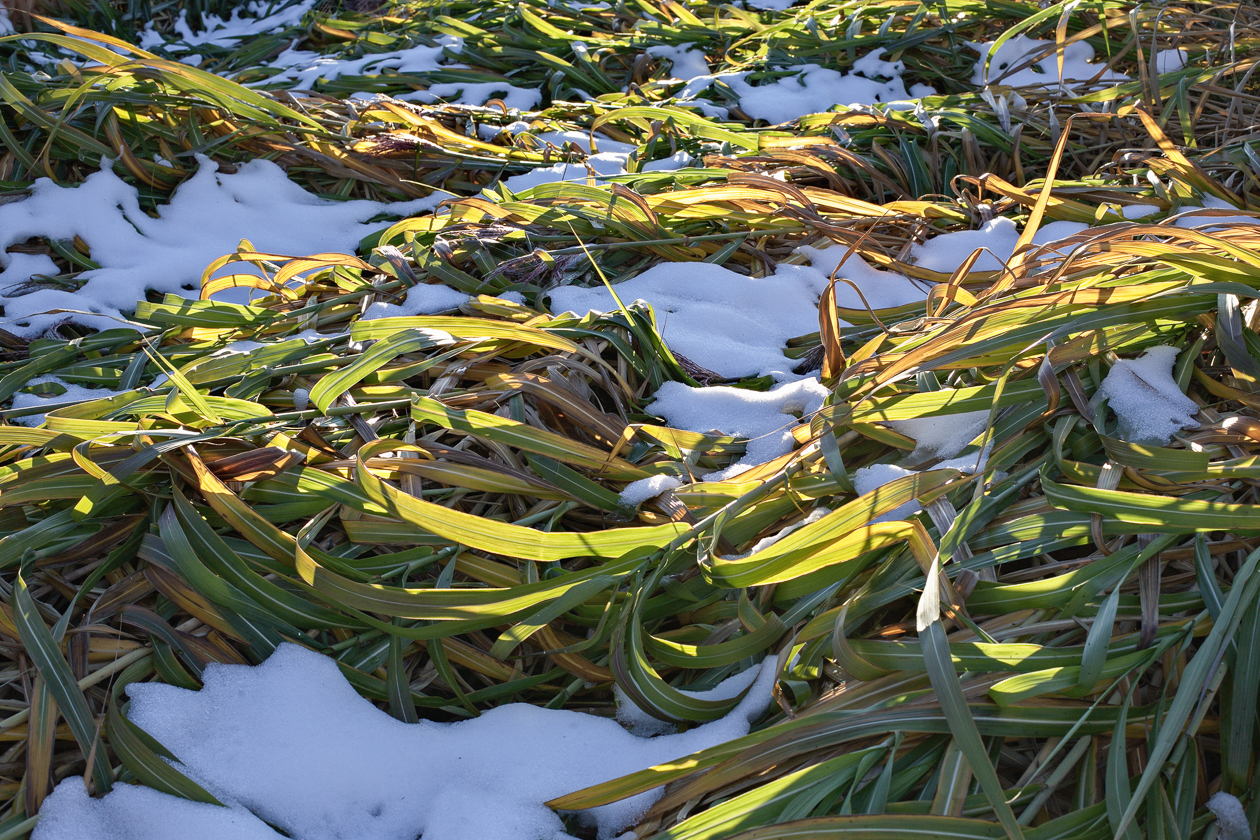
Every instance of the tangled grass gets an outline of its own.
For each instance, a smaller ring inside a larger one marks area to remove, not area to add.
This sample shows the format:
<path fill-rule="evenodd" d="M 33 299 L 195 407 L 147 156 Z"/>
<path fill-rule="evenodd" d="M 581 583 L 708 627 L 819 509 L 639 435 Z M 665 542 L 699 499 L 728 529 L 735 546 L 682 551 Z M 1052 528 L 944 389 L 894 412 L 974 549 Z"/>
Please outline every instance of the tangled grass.
<path fill-rule="evenodd" d="M 666 784 L 636 834 L 664 838 L 1212 838 L 1207 799 L 1218 790 L 1241 796 L 1255 825 L 1259 596 L 1260 227 L 1232 222 L 1214 231 L 1124 220 L 1118 207 L 1140 200 L 1171 216 L 1209 194 L 1240 207 L 1257 206 L 1253 6 L 1085 4 L 817 2 L 781 14 L 643 0 L 606 9 L 479 2 L 316 13 L 297 31 L 205 51 L 198 69 L 134 48 L 104 49 L 51 19 L 29 19 L 41 42 L 101 62 L 24 70 L 26 46 L 12 40 L 0 84 L 1 179 L 16 198 L 38 176 L 74 183 L 110 156 L 156 204 L 207 154 L 225 166 L 264 156 L 327 196 L 397 198 L 451 192 L 450 212 L 398 222 L 356 256 L 286 257 L 243 249 L 225 260 L 261 267 L 264 278 L 206 282 L 201 300 L 141 300 L 134 319 L 149 331 L 63 329 L 38 341 L 5 340 L 0 400 L 46 373 L 123 395 L 0 412 L 7 422 L 47 411 L 40 428 L 0 425 L 0 641 L 4 658 L 0 838 L 25 837 L 55 779 L 84 772 L 96 793 L 133 780 L 193 799 L 208 797 L 128 721 L 119 703 L 128 682 L 154 679 L 194 689 L 209 662 L 258 663 L 285 640 L 332 656 L 354 687 L 401 719 L 459 719 L 510 700 L 611 715 L 613 682 L 653 716 L 681 723 L 719 718 L 734 703 L 689 697 L 764 655 L 778 656 L 777 711 L 745 738 L 550 802 L 557 809 L 586 808 Z M 663 261 L 706 261 L 759 276 L 806 244 L 831 245 L 935 285 L 926 306 L 838 311 L 825 296 L 819 331 L 788 348 L 833 391 L 826 408 L 793 424 L 794 451 L 722 482 L 695 479 L 733 463 L 746 440 L 666 428 L 644 408 L 661 383 L 711 380 L 664 345 L 651 309 L 632 305 L 602 316 L 549 312 L 545 293 L 558 282 L 615 282 Z M 881 46 L 937 91 L 916 110 L 844 109 L 777 126 L 707 120 L 679 101 L 647 44 L 705 43 L 715 68 L 749 68 L 781 56 L 848 66 L 857 52 Z M 990 39 L 1019 21 L 1059 41 L 1083 39 L 1134 81 L 1076 98 L 1025 90 L 1017 100 L 974 91 L 964 41 Z M 306 94 L 247 87 L 215 73 L 258 82 L 258 63 L 292 40 L 353 55 L 444 34 L 465 38 L 459 71 L 335 79 Z M 1096 392 L 1116 360 L 1160 344 L 1182 348 L 1174 378 L 1199 407 L 1199 426 L 1162 447 L 1126 442 Z M 540 127 L 577 127 L 638 144 L 641 161 L 681 148 L 703 158 L 704 168 L 550 185 L 514 196 L 499 179 L 582 151 L 477 132 L 522 117 Z M 906 260 L 910 243 L 997 217 L 1094 224 L 1052 250 L 1024 244 L 1005 272 L 933 273 Z M 982 473 L 927 468 L 859 497 L 852 475 L 915 448 L 887 422 L 988 410 Z M 397 93 L 435 82 L 503 78 L 545 88 L 541 111 L 340 99 L 352 90 Z M 457 315 L 360 320 L 367 305 L 435 281 L 474 295 Z M 617 494 L 629 481 L 671 474 L 685 484 L 634 511 Z M 99 29 L 135 37 L 122 8 L 69 8 Z M 1178 45 L 1197 51 L 1187 69 L 1154 75 L 1153 52 Z M 209 301 L 216 289 L 248 282 L 258 293 L 249 306 Z M 917 498 L 924 515 L 886 523 L 881 516 Z M 239 339 L 262 345 L 227 357 L 214 352 Z M 73 278 L 73 248 L 54 249 Z"/>

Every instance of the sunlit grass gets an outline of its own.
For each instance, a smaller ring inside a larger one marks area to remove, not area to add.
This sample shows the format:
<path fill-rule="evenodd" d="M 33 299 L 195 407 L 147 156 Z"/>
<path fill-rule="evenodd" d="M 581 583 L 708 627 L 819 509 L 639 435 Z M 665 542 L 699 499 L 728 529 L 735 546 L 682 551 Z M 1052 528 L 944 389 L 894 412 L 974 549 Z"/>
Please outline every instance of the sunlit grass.
<path fill-rule="evenodd" d="M 1114 3 L 1052 8 L 1030 34 L 1081 33 L 1134 81 L 1081 101 L 1024 92 L 1028 110 L 1017 119 L 967 85 L 975 54 L 962 49 L 1040 11 L 1034 4 L 948 4 L 818 2 L 783 13 L 642 2 L 589 13 L 518 3 L 393 4 L 380 13 L 318 12 L 297 29 L 206 56 L 199 71 L 158 57 L 122 56 L 47 32 L 46 40 L 105 63 L 27 72 L 19 42 L 4 43 L 2 180 L 15 197 L 37 177 L 81 181 L 105 154 L 157 206 L 208 154 L 225 166 L 262 156 L 281 162 L 297 182 L 333 196 L 389 199 L 453 193 L 449 214 L 400 221 L 354 258 L 300 266 L 241 251 L 279 281 L 246 307 L 173 298 L 141 302 L 134 317 L 152 332 L 81 330 L 5 347 L 0 388 L 6 399 L 52 368 L 64 381 L 126 390 L 125 395 L 51 410 L 42 429 L 0 425 L 0 632 L 7 637 L 1 837 L 23 836 L 55 777 L 85 772 L 97 790 L 132 780 L 202 795 L 134 736 L 116 706 L 128 681 L 155 679 L 195 689 L 208 662 L 259 662 L 285 640 L 334 656 L 357 689 L 399 718 L 460 719 L 511 700 L 611 714 L 613 682 L 659 718 L 682 722 L 708 717 L 678 689 L 706 687 L 764 655 L 779 657 L 778 710 L 748 737 L 551 803 L 572 810 L 671 784 L 637 829 L 639 837 L 1031 838 L 1208 837 L 1210 793 L 1234 792 L 1252 809 L 1260 629 L 1256 561 L 1260 238 L 1245 224 L 1210 233 L 1120 220 L 1116 206 L 1141 201 L 1174 212 L 1213 193 L 1255 205 L 1259 163 L 1250 147 L 1255 36 L 1246 7 L 1197 4 L 1157 9 Z M 756 275 L 803 244 L 852 247 L 870 262 L 941 284 L 925 306 L 838 313 L 850 325 L 793 340 L 789 353 L 826 372 L 832 403 L 797 424 L 793 453 L 726 481 L 697 481 L 631 512 L 616 501 L 626 483 L 651 474 L 702 475 L 740 456 L 742 441 L 660 427 L 644 406 L 663 381 L 696 382 L 695 365 L 664 353 L 652 314 L 639 307 L 582 319 L 545 309 L 544 291 L 559 282 L 617 281 L 659 262 L 707 260 Z M 837 111 L 774 127 L 708 120 L 671 102 L 663 68 L 638 60 L 647 40 L 714 44 L 712 66 L 748 67 L 772 54 L 848 67 L 855 55 L 883 46 L 939 92 L 914 110 Z M 287 46 L 359 54 L 441 33 L 465 37 L 464 64 L 545 89 L 544 109 L 524 116 L 489 107 L 348 104 L 339 94 L 421 88 L 427 78 L 341 78 L 315 94 L 258 91 L 225 79 Z M 478 138 L 477 127 L 521 118 L 540 128 L 597 128 L 654 156 L 666 147 L 690 150 L 704 167 L 507 194 L 498 179 L 581 151 Z M 1090 401 L 1113 364 L 1157 344 L 1182 348 L 1175 377 L 1201 408 L 1198 427 L 1159 447 L 1121 441 L 1114 416 Z M 1031 249 L 1006 272 L 943 277 L 907 263 L 905 246 L 932 233 L 974 227 L 991 216 L 1098 223 L 1062 257 Z M 855 471 L 905 456 L 908 442 L 882 422 L 990 408 L 985 472 L 926 471 L 858 498 Z M 363 322 L 359 313 L 419 282 L 444 282 L 474 296 L 457 315 Z M 1153 79 L 1137 64 L 1155 46 L 1210 50 L 1217 60 Z M 836 512 L 749 557 L 734 559 L 821 506 Z M 915 497 L 927 510 L 905 523 L 871 521 Z M 225 358 L 212 353 L 243 338 L 266 346 Z M 611 89 L 579 104 L 572 91 L 607 80 Z M 571 49 L 580 37 L 597 60 L 588 68 Z M 310 346 L 293 336 L 312 327 L 330 336 Z M 424 329 L 445 330 L 456 343 L 436 347 Z M 105 7 L 76 13 L 100 26 Z M 1107 110 L 1074 119 L 1092 99 Z"/>

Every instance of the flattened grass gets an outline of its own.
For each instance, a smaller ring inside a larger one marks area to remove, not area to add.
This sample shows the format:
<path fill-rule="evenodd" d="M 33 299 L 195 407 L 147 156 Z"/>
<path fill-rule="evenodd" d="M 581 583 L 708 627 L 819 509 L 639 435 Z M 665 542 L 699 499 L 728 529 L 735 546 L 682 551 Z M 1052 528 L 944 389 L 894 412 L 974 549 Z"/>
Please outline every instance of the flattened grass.
<path fill-rule="evenodd" d="M 153 327 L 10 342 L 0 381 L 6 398 L 49 369 L 68 382 L 117 388 L 124 395 L 54 408 L 41 429 L 0 425 L 0 633 L 6 638 L 4 832 L 21 837 L 55 778 L 86 772 L 96 791 L 134 780 L 193 799 L 208 798 L 133 730 L 117 704 L 127 683 L 152 678 L 195 689 L 209 662 L 258 662 L 284 640 L 333 656 L 358 690 L 401 719 L 458 719 L 510 700 L 610 714 L 613 682 L 660 719 L 684 722 L 719 717 L 729 703 L 698 703 L 679 689 L 706 688 L 765 654 L 779 658 L 778 711 L 746 738 L 552 802 L 573 810 L 668 785 L 636 830 L 640 837 L 1201 837 L 1211 828 L 1205 800 L 1218 789 L 1240 795 L 1253 813 L 1259 627 L 1256 576 L 1260 238 L 1250 225 L 1205 232 L 1120 219 L 1117 206 L 1139 200 L 1173 212 L 1210 194 L 1254 202 L 1246 91 L 1251 29 L 1235 30 L 1231 63 L 1151 78 L 1135 55 L 1182 42 L 1224 54 L 1232 7 L 1200 5 L 1152 12 L 1081 6 L 1064 24 L 1137 80 L 1109 94 L 1115 103 L 1081 119 L 1082 103 L 1031 95 L 1025 120 L 963 88 L 961 38 L 984 39 L 1034 9 L 1018 4 L 950 7 L 958 26 L 919 4 L 816 4 L 781 15 L 641 4 L 590 13 L 478 4 L 423 16 L 316 15 L 304 34 L 316 45 L 448 32 L 468 39 L 460 60 L 491 73 L 509 69 L 528 50 L 552 51 L 519 75 L 548 85 L 550 105 L 530 117 L 539 128 L 596 126 L 650 154 L 681 146 L 704 158 L 705 168 L 508 193 L 495 179 L 579 151 L 476 138 L 478 126 L 516 118 L 492 107 L 356 105 L 318 94 L 261 93 L 151 57 L 111 58 L 93 70 L 5 71 L 5 177 L 16 188 L 45 173 L 73 182 L 107 152 L 156 200 L 186 175 L 193 151 L 228 163 L 267 154 L 328 194 L 400 198 L 442 187 L 461 197 L 446 214 L 398 222 L 357 257 L 314 264 L 240 252 L 269 275 L 250 307 L 172 298 L 140 303 L 135 319 Z M 795 451 L 726 481 L 694 481 L 632 512 L 616 496 L 628 482 L 653 474 L 705 475 L 740 457 L 743 440 L 663 428 L 644 406 L 659 384 L 703 376 L 688 360 L 665 353 L 652 313 L 641 307 L 584 319 L 544 308 L 549 285 L 623 278 L 662 260 L 709 260 L 746 273 L 763 273 L 803 243 L 854 248 L 871 262 L 938 283 L 926 306 L 838 313 L 788 351 L 825 373 L 831 404 L 794 425 Z M 642 56 L 633 28 L 664 43 L 719 43 L 726 62 L 751 64 L 775 51 L 830 61 L 882 45 L 942 92 L 916 111 L 855 111 L 810 116 L 780 128 L 704 121 L 665 99 L 672 88 Z M 1119 440 L 1115 418 L 1091 400 L 1114 361 L 1162 343 L 1182 348 L 1175 377 L 1200 408 L 1199 424 L 1160 448 Z M 1071 239 L 1068 256 L 1030 248 L 1003 274 L 936 275 L 904 262 L 909 243 L 994 216 L 1103 223 Z M 913 444 L 885 422 L 987 409 L 990 457 L 980 476 L 931 469 L 856 497 L 855 470 L 900 459 Z M 474 296 L 457 315 L 359 321 L 360 312 L 418 282 L 443 282 Z M 832 513 L 745 557 L 738 556 L 823 506 Z M 421 81 L 380 78 L 325 85 L 328 94 L 370 83 L 392 92 Z M 924 514 L 896 524 L 873 521 L 915 497 Z M 242 338 L 264 346 L 222 358 L 212 352 Z M 569 103 L 571 85 L 590 85 L 595 102 Z M 232 69 L 244 58 L 214 54 L 205 66 Z M 589 40 L 592 67 L 571 51 L 575 37 Z M 294 337 L 311 327 L 328 336 L 312 345 Z"/>

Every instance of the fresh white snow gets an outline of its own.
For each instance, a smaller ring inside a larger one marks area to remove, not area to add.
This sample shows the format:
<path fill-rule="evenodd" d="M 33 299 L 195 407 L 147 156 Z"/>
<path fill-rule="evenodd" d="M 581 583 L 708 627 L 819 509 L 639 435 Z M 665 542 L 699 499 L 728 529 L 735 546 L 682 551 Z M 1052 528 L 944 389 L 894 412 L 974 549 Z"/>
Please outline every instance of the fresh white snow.
<path fill-rule="evenodd" d="M 775 124 L 787 122 L 804 115 L 828 111 L 836 105 L 861 106 L 892 102 L 934 92 L 925 86 L 918 86 L 909 94 L 901 80 L 904 65 L 901 61 L 891 62 L 882 59 L 884 50 L 880 48 L 872 51 L 855 62 L 850 72 L 845 73 L 813 64 L 803 64 L 782 68 L 794 74 L 754 86 L 747 81 L 746 74 L 726 75 L 724 80 L 739 97 L 740 108 L 751 117 Z M 879 76 L 888 81 L 878 81 Z"/>
<path fill-rule="evenodd" d="M 874 268 L 856 252 L 844 258 L 849 249 L 839 244 L 823 249 L 807 246 L 799 247 L 796 252 L 810 259 L 810 269 L 826 280 L 835 272 L 838 280 L 835 289 L 835 297 L 839 307 L 850 309 L 865 309 L 867 305 L 874 309 L 892 308 L 925 300 L 929 286 L 895 272 Z M 795 270 L 796 266 L 779 265 L 779 274 Z"/>
<path fill-rule="evenodd" d="M 561 149 L 567 144 L 572 144 L 586 153 L 612 153 L 628 155 L 636 149 L 637 145 L 616 141 L 598 134 L 592 136 L 589 132 L 577 130 L 552 130 L 533 133 L 533 137 L 542 146 L 554 146 Z"/>
<path fill-rule="evenodd" d="M 986 222 L 977 230 L 955 231 L 934 236 L 922 243 L 912 245 L 911 254 L 916 266 L 951 275 L 976 249 L 984 249 L 972 268 L 973 272 L 1001 270 L 1011 258 L 1019 238 L 1019 230 L 1013 221 L 1004 217 L 996 217 Z M 1048 245 L 1086 230 L 1089 226 L 1083 223 L 1066 221 L 1054 221 L 1041 226 L 1032 237 L 1032 245 Z"/>
<path fill-rule="evenodd" d="M 520 193 L 543 184 L 572 181 L 586 182 L 588 176 L 588 166 L 598 176 L 606 177 L 626 174 L 625 165 L 629 156 L 621 153 L 610 152 L 589 155 L 584 162 L 563 162 L 544 167 L 538 167 L 526 173 L 508 177 L 504 181 L 505 186 L 514 193 Z"/>
<path fill-rule="evenodd" d="M 626 306 L 641 298 L 654 308 L 661 334 L 670 349 L 727 378 L 755 375 L 788 375 L 796 363 L 781 353 L 787 339 L 817 331 L 817 301 L 826 281 L 819 273 L 797 265 L 763 278 L 750 278 L 714 264 L 693 263 L 661 263 L 613 288 Z M 552 312 L 571 310 L 579 314 L 616 311 L 616 304 L 607 288 L 567 286 L 550 290 Z"/>
<path fill-rule="evenodd" d="M 1188 50 L 1181 48 L 1174 48 L 1156 52 L 1156 72 L 1161 74 L 1181 70 L 1187 65 L 1189 54 Z"/>
<path fill-rule="evenodd" d="M 197 33 L 192 30 L 187 20 L 187 10 L 181 10 L 174 26 L 178 37 L 168 42 L 151 21 L 140 33 L 139 46 L 147 51 L 162 48 L 170 52 L 177 52 L 201 45 L 234 48 L 241 40 L 299 25 L 306 13 L 315 7 L 317 0 L 306 0 L 288 5 L 267 2 L 263 0 L 253 0 L 242 7 L 234 8 L 228 20 L 211 13 L 202 14 L 203 29 Z"/>
<path fill-rule="evenodd" d="M 934 236 L 923 243 L 912 245 L 911 254 L 916 266 L 951 275 L 976 249 L 985 249 L 973 266 L 972 271 L 1000 271 L 1012 254 L 1020 234 L 1014 222 L 1004 217 L 997 217 L 986 222 L 977 230 L 952 232 Z"/>
<path fill-rule="evenodd" d="M 101 388 L 89 388 L 73 383 L 67 382 L 53 375 L 45 375 L 30 379 L 26 387 L 53 384 L 62 387 L 65 392 L 52 396 L 45 397 L 25 391 L 20 391 L 13 396 L 11 408 L 22 409 L 43 405 L 51 406 L 76 401 L 87 401 L 120 395 L 126 392 Z M 34 427 L 42 424 L 46 418 L 44 413 L 11 418 L 13 423 Z M 49 389 L 49 393 L 56 389 Z"/>
<path fill-rule="evenodd" d="M 683 482 L 677 477 L 670 475 L 654 475 L 630 483 L 623 489 L 619 496 L 622 503 L 630 507 L 636 507 L 641 503 L 682 486 Z"/>
<path fill-rule="evenodd" d="M 241 806 L 224 807 L 194 802 L 136 785 L 118 785 L 103 799 L 89 798 L 81 777 L 70 777 L 60 783 L 42 805 L 39 820 L 32 836 L 38 840 L 215 840 L 279 840 L 282 836 Z"/>
<path fill-rule="evenodd" d="M 528 122 L 517 120 L 505 126 L 497 126 L 483 123 L 477 125 L 478 138 L 486 142 L 491 142 L 503 132 L 515 135 L 530 130 L 530 125 Z"/>
<path fill-rule="evenodd" d="M 1105 399 L 1119 421 L 1120 437 L 1133 442 L 1167 444 L 1174 434 L 1184 428 L 1199 426 L 1193 417 L 1199 410 L 1198 405 L 1183 393 L 1172 376 L 1173 366 L 1180 350 L 1169 346 L 1158 346 L 1147 349 L 1139 358 L 1121 360 L 1111 368 L 1095 395 L 1094 401 Z"/>
<path fill-rule="evenodd" d="M 0 327 L 24 337 L 37 337 L 55 324 L 67 320 L 100 330 L 119 327 L 149 289 L 190 298 L 199 298 L 202 272 L 214 259 L 235 252 L 241 239 L 248 238 L 261 252 L 299 256 L 329 252 L 354 254 L 361 238 L 382 226 L 366 223 L 375 216 L 416 214 L 432 209 L 441 196 L 394 204 L 365 201 L 338 202 L 313 195 L 288 179 L 280 167 L 263 159 L 246 163 L 234 174 L 218 173 L 216 163 L 201 157 L 198 171 L 175 191 L 169 203 L 158 208 L 158 219 L 140 209 L 137 190 L 116 176 L 107 161 L 81 184 L 65 188 L 45 178 L 35 182 L 30 198 L 0 205 L 0 301 L 6 311 Z M 46 256 L 4 254 L 4 249 L 37 236 L 70 242 L 77 235 L 90 247 L 91 259 L 101 267 L 79 275 L 88 282 L 76 291 L 46 288 L 24 293 L 33 274 L 57 275 L 56 265 Z M 223 273 L 253 271 L 250 267 L 237 263 Z"/>
<path fill-rule="evenodd" d="M 1124 206 L 1120 209 L 1124 219 L 1129 220 L 1134 220 L 1148 217 L 1159 212 L 1161 208 L 1157 205 L 1137 203 Z"/>
<path fill-rule="evenodd" d="M 1217 840 L 1253 840 L 1253 834 L 1244 808 L 1238 798 L 1224 791 L 1218 791 L 1208 801 L 1206 805 L 1216 818 Z"/>
<path fill-rule="evenodd" d="M 400 100 L 430 104 L 443 101 L 455 104 L 482 105 L 492 99 L 501 99 L 507 108 L 515 110 L 530 110 L 537 107 L 542 101 L 542 94 L 539 89 L 518 87 L 506 82 L 494 82 L 478 83 L 459 82 L 433 84 L 423 91 L 417 91 L 395 97 Z"/>
<path fill-rule="evenodd" d="M 405 724 L 389 716 L 358 695 L 329 658 L 287 643 L 257 667 L 211 664 L 205 671 L 205 686 L 199 693 L 157 683 L 129 685 L 131 719 L 176 754 L 184 771 L 231 807 L 194 806 L 175 797 L 121 785 L 100 801 L 86 798 L 81 778 L 66 779 L 46 801 L 32 840 L 146 840 L 170 837 L 223 840 L 276 840 L 283 836 L 264 825 L 268 821 L 296 840 L 412 840 L 422 834 L 425 840 L 538 840 L 564 837 L 562 820 L 543 804 L 550 799 L 740 737 L 769 706 L 775 673 L 774 658 L 719 685 L 721 696 L 735 696 L 747 686 L 748 692 L 726 717 L 677 734 L 641 739 L 611 719 L 523 704 L 502 705 L 466 722 Z M 617 835 L 661 795 L 660 789 L 581 814 L 605 839 Z"/>
<path fill-rule="evenodd" d="M 858 469 L 853 476 L 854 487 L 859 496 L 864 496 L 896 479 L 915 474 L 915 471 L 891 464 L 874 464 Z M 901 520 L 918 513 L 922 508 L 917 500 L 911 500 L 872 520 L 872 522 L 881 522 Z"/>
<path fill-rule="evenodd" d="M 426 315 L 455 312 L 464 303 L 469 300 L 470 296 L 444 285 L 438 284 L 420 283 L 408 288 L 403 303 L 397 304 L 380 301 L 371 303 L 361 317 L 361 321 L 392 317 Z"/>
<path fill-rule="evenodd" d="M 857 470 L 852 477 L 857 495 L 864 495 L 899 478 L 914 474 L 919 471 L 892 464 L 878 463 Z M 954 469 L 966 474 L 971 474 L 984 469 L 991 447 L 986 445 L 984 449 L 946 460 L 934 465 L 929 469 Z M 904 519 L 919 512 L 922 508 L 917 500 L 911 500 L 876 518 L 871 522 L 883 522 Z"/>
<path fill-rule="evenodd" d="M 1035 87 L 1056 89 L 1071 94 L 1094 88 L 1115 84 L 1130 80 L 1127 75 L 1108 69 L 1104 63 L 1094 63 L 1095 52 L 1093 47 L 1085 41 L 1076 41 L 1064 47 L 1062 75 L 1059 73 L 1055 42 L 1016 35 L 994 50 L 997 42 L 968 42 L 968 46 L 982 55 L 974 67 L 971 82 L 978 86 L 997 84 L 1019 87 Z M 1015 70 L 1034 56 L 1041 57 L 1022 69 Z"/>
<path fill-rule="evenodd" d="M 743 0 L 745 6 L 756 9 L 766 11 L 784 11 L 791 7 L 798 0 Z"/>
<path fill-rule="evenodd" d="M 286 82 L 294 89 L 311 89 L 319 79 L 331 81 L 343 76 L 354 76 L 380 73 L 385 70 L 393 70 L 401 74 L 419 74 L 464 66 L 457 64 L 443 64 L 444 49 L 456 53 L 462 50 L 463 40 L 453 36 L 441 36 L 433 40 L 440 42 L 435 46 L 415 45 L 406 49 L 368 54 L 355 59 L 340 58 L 311 51 L 298 50 L 291 46 L 265 66 L 279 68 L 280 72 L 259 83 L 269 85 Z"/>
<path fill-rule="evenodd" d="M 980 411 L 921 417 L 911 419 L 888 421 L 888 425 L 898 432 L 915 440 L 916 446 L 910 456 L 914 461 L 929 457 L 952 459 L 984 429 L 988 421 L 989 411 Z"/>
<path fill-rule="evenodd" d="M 589 176 L 588 167 L 600 178 L 627 174 L 630 155 L 639 147 L 595 135 L 593 147 L 591 134 L 581 131 L 566 130 L 541 132 L 534 135 L 541 145 L 562 148 L 567 144 L 572 144 L 586 153 L 585 162 L 562 162 L 534 169 L 529 172 L 504 179 L 505 186 L 515 194 L 543 184 L 573 181 L 585 182 Z M 669 157 L 645 163 L 640 167 L 642 172 L 659 171 L 672 171 L 692 165 L 692 156 L 686 152 L 678 152 Z"/>
<path fill-rule="evenodd" d="M 663 339 L 671 349 L 726 378 L 760 375 L 788 378 L 796 362 L 783 356 L 786 340 L 818 330 L 817 302 L 847 249 L 838 246 L 822 249 L 804 245 L 797 252 L 810 260 L 811 265 L 780 264 L 772 275 L 756 279 L 707 263 L 663 263 L 613 287 L 624 304 L 643 299 L 654 308 Z M 851 281 L 836 283 L 836 301 L 844 308 L 864 309 L 863 296 L 869 306 L 879 309 L 919 302 L 925 298 L 927 288 L 897 273 L 872 268 L 860 255 L 852 254 L 840 265 L 837 277 Z M 550 290 L 552 312 L 571 310 L 579 314 L 616 311 L 613 295 L 604 287 L 564 286 Z"/>
<path fill-rule="evenodd" d="M 679 46 L 657 45 L 644 50 L 647 55 L 668 61 L 672 78 L 685 82 L 690 82 L 695 79 L 708 76 L 711 72 L 703 51 L 690 42 Z"/>
<path fill-rule="evenodd" d="M 1211 215 L 1193 212 L 1199 210 L 1238 210 L 1234 206 L 1223 200 L 1214 196 L 1209 195 L 1204 197 L 1202 204 L 1182 206 L 1174 223 L 1177 227 L 1192 228 L 1202 228 L 1208 232 L 1220 230 L 1223 225 L 1241 224 L 1260 225 L 1260 218 L 1255 215 Z"/>
<path fill-rule="evenodd" d="M 790 429 L 799 422 L 796 416 L 807 416 L 819 410 L 830 392 L 814 376 L 780 384 L 765 392 L 727 386 L 696 388 L 672 381 L 664 383 L 646 409 L 650 413 L 665 418 L 671 427 L 703 433 L 716 430 L 724 434 L 748 438 L 746 453 L 736 464 L 721 473 L 705 477 L 720 480 L 731 477 L 753 466 L 764 463 L 792 451 L 795 442 Z"/>
<path fill-rule="evenodd" d="M 748 556 L 764 550 L 768 548 L 797 530 L 821 519 L 833 511 L 829 508 L 823 507 L 818 507 L 811 510 L 803 519 L 783 528 L 773 535 L 763 538 L 753 545 L 744 556 Z M 727 559 L 740 559 L 736 557 Z"/>
<path fill-rule="evenodd" d="M 640 737 L 649 737 L 675 733 L 676 725 L 656 718 L 640 709 L 623 689 L 618 685 L 614 685 L 614 693 L 617 710 L 616 719 L 629 730 Z M 724 680 L 712 689 L 701 691 L 682 689 L 678 692 L 691 698 L 710 701 L 728 700 L 736 697 L 756 681 L 762 671 L 754 666 Z M 763 661 L 763 668 L 769 666 Z"/>

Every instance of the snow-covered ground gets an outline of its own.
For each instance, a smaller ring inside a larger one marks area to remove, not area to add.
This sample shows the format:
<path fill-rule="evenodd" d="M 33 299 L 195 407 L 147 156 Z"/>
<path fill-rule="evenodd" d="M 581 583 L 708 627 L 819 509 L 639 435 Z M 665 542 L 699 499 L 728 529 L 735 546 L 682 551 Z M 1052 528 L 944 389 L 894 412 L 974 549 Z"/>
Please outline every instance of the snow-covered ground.
<path fill-rule="evenodd" d="M 81 184 L 64 188 L 48 179 L 37 180 L 28 199 L 0 205 L 0 301 L 6 313 L 0 327 L 22 337 L 37 337 L 59 322 L 68 321 L 103 330 L 130 324 L 126 317 L 149 290 L 195 299 L 200 296 L 202 274 L 211 261 L 235 252 L 242 239 L 248 239 L 262 253 L 302 256 L 319 253 L 354 254 L 362 237 L 385 226 L 368 222 L 375 217 L 398 217 L 430 211 L 444 195 L 391 205 L 366 201 L 332 201 L 307 192 L 288 178 L 281 168 L 266 160 L 250 161 L 233 174 L 222 174 L 215 163 L 200 157 L 198 171 L 180 186 L 155 219 L 141 210 L 137 190 L 120 179 L 107 161 Z M 100 267 L 81 272 L 79 289 L 30 288 L 37 275 L 57 276 L 58 268 L 49 256 L 3 252 L 33 236 L 71 242 L 77 237 L 89 247 L 90 259 Z M 234 264 L 227 273 L 251 273 L 246 264 Z"/>
<path fill-rule="evenodd" d="M 209 664 L 200 692 L 154 683 L 129 685 L 130 718 L 179 758 L 178 768 L 226 804 L 225 809 L 123 784 L 101 799 L 90 799 L 79 776 L 64 780 L 45 803 L 32 840 L 280 840 L 412 840 L 422 834 L 425 840 L 543 840 L 566 837 L 561 819 L 543 803 L 579 789 L 669 761 L 742 736 L 769 706 L 775 674 L 773 659 L 727 679 L 712 690 L 693 695 L 708 700 L 740 699 L 725 717 L 676 734 L 640 737 L 612 719 L 518 703 L 501 706 L 470 720 L 451 724 L 399 722 L 358 695 L 329 657 L 287 643 L 259 666 Z M 662 795 L 659 789 L 575 815 L 605 838 L 615 837 Z M 622 719 L 633 727 L 659 731 L 659 722 L 623 705 Z"/>

